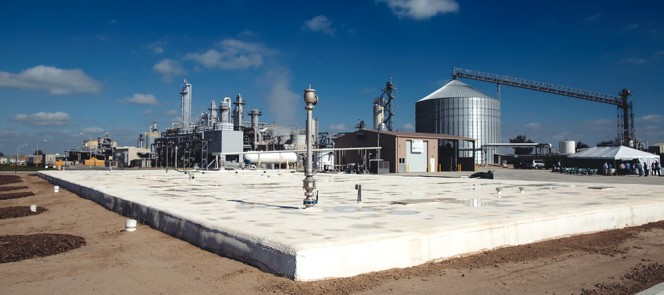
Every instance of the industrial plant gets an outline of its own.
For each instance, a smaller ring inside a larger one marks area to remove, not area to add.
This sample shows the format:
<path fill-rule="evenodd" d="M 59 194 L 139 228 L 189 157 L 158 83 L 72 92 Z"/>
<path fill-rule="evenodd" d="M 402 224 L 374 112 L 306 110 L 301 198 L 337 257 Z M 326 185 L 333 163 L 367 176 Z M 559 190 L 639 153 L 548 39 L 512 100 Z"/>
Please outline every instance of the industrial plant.
<path fill-rule="evenodd" d="M 452 79 L 441 88 L 416 101 L 416 132 L 396 131 L 394 105 L 397 87 L 390 81 L 386 83 L 380 96 L 372 100 L 373 124 L 369 127 L 361 120 L 355 130 L 341 133 L 319 132 L 313 114 L 320 97 L 310 85 L 303 93 L 306 127 L 301 130 L 260 122 L 261 110 L 252 107 L 245 116 L 247 101 L 239 94 L 210 102 L 208 111 L 192 117 L 192 84 L 185 80 L 180 91 L 181 117 L 161 132 L 155 122 L 138 136 L 136 147 L 121 147 L 108 135 L 85 141 L 83 149 L 69 153 L 70 159 L 92 167 L 102 163 L 110 171 L 41 171 L 40 175 L 55 185 L 71 191 L 131 218 L 125 222 L 125 232 L 140 232 L 140 225 L 145 224 L 207 250 L 255 266 L 264 271 L 301 281 L 348 277 L 370 272 L 409 267 L 492 249 L 644 224 L 663 219 L 664 199 L 656 188 L 632 186 L 603 186 L 549 181 L 493 180 L 493 172 L 478 172 L 480 165 L 501 163 L 506 156 L 495 149 L 502 147 L 532 149 L 529 168 L 547 168 L 547 161 L 565 162 L 553 169 L 557 174 L 598 175 L 600 170 L 590 168 L 604 164 L 603 175 L 627 175 L 631 170 L 620 165 L 632 161 L 641 176 L 644 167 L 659 165 L 660 157 L 625 146 L 588 149 L 578 153 L 574 141 L 561 141 L 559 151 L 552 152 L 552 144 L 528 142 L 501 143 L 501 100 L 482 93 L 458 79 L 466 78 L 541 91 L 617 105 L 619 110 L 619 132 L 617 141 L 625 145 L 640 146 L 633 127 L 632 105 L 628 100 L 629 90 L 620 91 L 620 96 L 609 96 L 555 85 L 454 68 Z M 425 174 L 443 171 L 469 171 L 468 175 L 449 173 L 455 177 L 421 177 Z M 415 175 L 389 177 L 368 174 L 406 173 L 420 173 Z M 118 173 L 112 172 L 114 167 L 139 167 Z"/>
<path fill-rule="evenodd" d="M 546 83 L 458 68 L 452 68 L 452 79 L 443 86 L 415 102 L 415 132 L 397 131 L 394 124 L 397 87 L 392 81 L 386 82 L 381 94 L 372 101 L 372 125 L 369 129 L 363 120 L 357 124 L 356 130 L 336 133 L 318 132 L 318 122 L 312 117 L 311 139 L 314 152 L 313 169 L 317 172 L 387 173 L 454 171 L 476 171 L 479 165 L 497 165 L 513 161 L 513 156 L 499 152 L 501 148 L 529 148 L 535 153 L 521 158 L 521 163 L 511 163 L 520 168 L 525 160 L 544 160 L 548 166 L 575 153 L 575 141 L 562 141 L 555 152 L 551 143 L 501 143 L 501 107 L 500 86 L 504 85 L 588 100 L 618 106 L 618 132 L 615 142 L 625 146 L 644 150 L 646 145 L 636 138 L 632 103 L 628 99 L 632 92 L 627 89 L 621 90 L 618 96 L 609 95 Z M 247 108 L 245 99 L 238 93 L 235 98 L 225 97 L 219 101 L 212 100 L 206 112 L 192 116 L 193 85 L 185 80 L 180 91 L 180 119 L 160 132 L 156 123 L 151 124 L 146 132 L 139 134 L 136 146 L 121 147 L 107 134 L 98 138 L 84 141 L 82 149 L 67 151 L 68 159 L 88 166 L 139 167 L 171 167 L 185 169 L 217 170 L 222 169 L 304 169 L 307 138 L 305 130 L 261 122 L 262 111 L 256 108 Z M 463 78 L 497 84 L 497 98 L 488 95 L 459 80 Z"/>

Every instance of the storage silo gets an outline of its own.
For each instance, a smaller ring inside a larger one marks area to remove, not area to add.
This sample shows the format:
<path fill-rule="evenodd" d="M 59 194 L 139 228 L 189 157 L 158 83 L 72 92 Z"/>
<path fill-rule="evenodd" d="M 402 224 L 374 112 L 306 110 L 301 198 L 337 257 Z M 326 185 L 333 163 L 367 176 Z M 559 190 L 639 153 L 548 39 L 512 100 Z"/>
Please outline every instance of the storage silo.
<path fill-rule="evenodd" d="M 559 143 L 559 153 L 562 155 L 568 155 L 575 154 L 576 152 L 576 142 L 574 141 L 562 141 L 560 142 Z"/>
<path fill-rule="evenodd" d="M 472 138 L 476 139 L 476 149 L 480 149 L 484 144 L 500 142 L 500 101 L 485 94 L 456 79 L 449 82 L 439 89 L 416 102 L 416 132 L 443 134 Z M 495 149 L 487 149 L 485 154 L 478 150 L 476 156 L 476 163 L 482 163 L 493 164 Z M 458 148 L 463 151 L 461 155 L 465 157 L 471 156 L 472 143 L 461 142 Z"/>

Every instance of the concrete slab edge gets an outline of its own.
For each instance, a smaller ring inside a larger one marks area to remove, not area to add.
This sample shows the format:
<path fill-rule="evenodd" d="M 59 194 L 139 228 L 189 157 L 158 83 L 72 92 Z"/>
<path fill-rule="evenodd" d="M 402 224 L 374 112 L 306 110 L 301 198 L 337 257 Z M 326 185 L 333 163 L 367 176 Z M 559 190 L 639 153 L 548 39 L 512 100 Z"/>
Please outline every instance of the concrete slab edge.
<path fill-rule="evenodd" d="M 663 295 L 664 293 L 664 283 L 662 283 L 640 292 L 635 295 Z"/>
<path fill-rule="evenodd" d="M 236 234 L 213 229 L 153 208 L 132 202 L 80 185 L 57 178 L 47 174 L 39 173 L 39 176 L 53 184 L 70 191 L 81 197 L 92 201 L 113 212 L 135 219 L 160 231 L 188 242 L 207 251 L 251 265 L 263 271 L 290 278 L 295 280 L 296 260 L 295 253 L 267 246 L 259 241 Z"/>
<path fill-rule="evenodd" d="M 394 239 L 375 239 L 359 243 L 302 249 L 297 252 L 296 280 L 308 281 L 339 277 L 348 277 L 366 273 L 396 268 L 405 268 L 456 257 L 466 256 L 484 251 L 503 247 L 521 245 L 564 237 L 646 224 L 664 219 L 664 204 L 655 203 L 626 207 L 615 207 L 611 209 L 580 212 L 559 216 L 551 216 L 533 220 L 521 220 L 515 221 L 508 218 L 503 222 L 491 224 L 477 224 L 461 229 L 454 229 L 441 227 L 435 230 L 404 235 Z"/>

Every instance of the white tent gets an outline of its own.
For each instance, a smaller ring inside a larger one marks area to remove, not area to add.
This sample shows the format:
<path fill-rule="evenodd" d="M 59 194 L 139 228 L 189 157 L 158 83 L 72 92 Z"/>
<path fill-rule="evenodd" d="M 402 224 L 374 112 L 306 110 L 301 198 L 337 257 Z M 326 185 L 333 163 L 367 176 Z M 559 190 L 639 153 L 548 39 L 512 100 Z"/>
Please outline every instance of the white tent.
<path fill-rule="evenodd" d="M 660 161 L 660 156 L 642 151 L 623 146 L 617 146 L 615 147 L 594 147 L 584 151 L 569 156 L 570 159 L 576 159 L 581 160 L 585 159 L 590 160 L 601 160 L 614 162 L 617 161 L 632 161 L 637 159 L 642 163 L 649 165 L 655 161 Z"/>

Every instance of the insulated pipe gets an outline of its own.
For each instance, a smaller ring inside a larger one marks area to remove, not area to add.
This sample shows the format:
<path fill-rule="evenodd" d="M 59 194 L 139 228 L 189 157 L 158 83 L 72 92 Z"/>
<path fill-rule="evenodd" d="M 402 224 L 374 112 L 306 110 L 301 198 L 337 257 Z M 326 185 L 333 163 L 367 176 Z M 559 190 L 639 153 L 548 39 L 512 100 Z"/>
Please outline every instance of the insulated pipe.
<path fill-rule="evenodd" d="M 309 86 L 309 88 L 304 90 L 304 95 L 305 109 L 307 113 L 306 130 L 306 159 L 305 178 L 303 181 L 303 187 L 305 190 L 305 198 L 303 201 L 305 208 L 313 207 L 317 202 L 317 195 L 314 200 L 315 180 L 313 177 L 313 155 L 312 147 L 313 131 L 313 119 L 312 112 L 318 101 L 318 97 L 316 95 L 316 91 Z"/>

